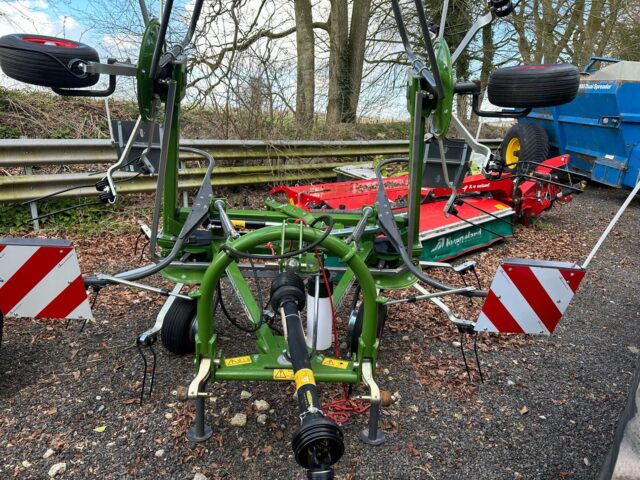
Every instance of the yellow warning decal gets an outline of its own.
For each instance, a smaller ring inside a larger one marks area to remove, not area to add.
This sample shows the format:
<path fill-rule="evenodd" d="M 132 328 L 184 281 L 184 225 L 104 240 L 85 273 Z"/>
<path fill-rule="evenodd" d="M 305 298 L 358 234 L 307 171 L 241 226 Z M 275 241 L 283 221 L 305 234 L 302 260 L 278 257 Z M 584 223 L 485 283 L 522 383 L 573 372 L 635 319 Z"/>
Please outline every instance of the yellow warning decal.
<path fill-rule="evenodd" d="M 246 224 L 247 223 L 243 220 L 231 220 L 232 226 L 238 228 L 245 228 Z"/>
<path fill-rule="evenodd" d="M 273 377 L 272 375 L 273 380 L 286 381 L 290 381 L 295 379 L 294 375 L 293 370 L 289 369 L 274 369 L 273 372 Z"/>
<path fill-rule="evenodd" d="M 239 357 L 226 358 L 224 361 L 226 367 L 231 367 L 252 363 L 252 360 L 250 356 L 241 356 Z"/>
<path fill-rule="evenodd" d="M 503 204 L 499 203 L 497 204 L 495 204 L 494 207 L 498 210 L 503 210 L 509 208 L 509 207 Z"/>
<path fill-rule="evenodd" d="M 337 368 L 343 369 L 347 369 L 349 365 L 349 361 L 341 360 L 333 358 L 328 358 L 328 357 L 323 359 L 322 364 L 322 365 Z"/>
<path fill-rule="evenodd" d="M 300 388 L 305 385 L 315 385 L 315 380 L 313 372 L 311 369 L 304 368 L 299 370 L 295 373 L 295 379 L 296 391 Z"/>

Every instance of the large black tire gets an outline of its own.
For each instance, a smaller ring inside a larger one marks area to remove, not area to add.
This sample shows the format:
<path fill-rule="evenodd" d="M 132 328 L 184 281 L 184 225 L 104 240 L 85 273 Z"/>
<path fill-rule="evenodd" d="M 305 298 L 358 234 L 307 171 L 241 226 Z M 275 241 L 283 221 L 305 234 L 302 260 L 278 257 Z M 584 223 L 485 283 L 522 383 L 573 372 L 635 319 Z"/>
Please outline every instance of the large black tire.
<path fill-rule="evenodd" d="M 192 300 L 188 300 L 181 298 L 176 298 L 165 315 L 161 331 L 161 340 L 164 347 L 170 352 L 179 355 L 189 354 L 195 352 L 194 325 L 194 319 L 196 318 L 197 306 L 197 302 Z"/>
<path fill-rule="evenodd" d="M 56 88 L 75 88 L 88 87 L 98 83 L 99 75 L 90 75 L 84 74 L 78 70 L 74 60 L 99 62 L 99 55 L 94 49 L 85 44 L 60 38 L 25 34 L 10 34 L 0 38 L 0 66 L 6 75 L 16 80 L 35 85 Z M 74 73 L 68 70 L 71 66 Z"/>
<path fill-rule="evenodd" d="M 549 148 L 549 142 L 546 130 L 540 125 L 528 123 L 518 123 L 509 129 L 501 144 L 501 157 L 507 169 L 513 170 L 519 162 L 533 162 L 540 163 L 548 158 Z M 536 167 L 525 163 L 525 170 Z"/>
<path fill-rule="evenodd" d="M 559 64 L 557 65 L 534 65 L 509 67 L 495 70 L 490 74 L 487 91 L 490 102 L 498 107 L 517 108 L 533 108 L 554 106 L 570 102 L 577 96 L 580 80 L 579 70 L 572 64 Z"/>

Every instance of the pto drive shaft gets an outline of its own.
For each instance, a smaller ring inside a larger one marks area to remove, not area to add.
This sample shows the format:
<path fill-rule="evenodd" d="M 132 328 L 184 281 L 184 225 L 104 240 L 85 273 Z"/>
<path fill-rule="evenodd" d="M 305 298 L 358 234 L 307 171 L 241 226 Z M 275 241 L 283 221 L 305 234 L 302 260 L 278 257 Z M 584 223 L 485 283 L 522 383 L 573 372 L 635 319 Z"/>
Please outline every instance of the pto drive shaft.
<path fill-rule="evenodd" d="M 271 302 L 274 310 L 279 311 L 284 323 L 291 363 L 293 368 L 301 419 L 301 425 L 294 435 L 292 445 L 297 463 L 308 470 L 308 478 L 315 480 L 334 478 L 332 466 L 340 459 L 344 451 L 343 434 L 338 425 L 325 417 L 320 409 L 319 396 L 308 354 L 300 313 L 305 304 L 306 296 L 303 280 L 296 274 L 283 272 L 276 277 L 271 286 Z"/>

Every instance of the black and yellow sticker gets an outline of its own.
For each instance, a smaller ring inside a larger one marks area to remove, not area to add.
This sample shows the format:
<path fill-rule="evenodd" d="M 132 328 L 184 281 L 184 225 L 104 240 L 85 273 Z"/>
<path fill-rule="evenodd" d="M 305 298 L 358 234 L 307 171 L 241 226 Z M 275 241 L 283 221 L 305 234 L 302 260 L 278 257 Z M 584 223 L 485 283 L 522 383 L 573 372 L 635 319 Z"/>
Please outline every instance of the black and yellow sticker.
<path fill-rule="evenodd" d="M 290 381 L 295 379 L 295 377 L 292 369 L 274 369 L 273 372 L 273 377 L 272 375 L 273 380 L 284 381 Z"/>
<path fill-rule="evenodd" d="M 337 368 L 343 369 L 347 369 L 349 365 L 348 361 L 331 358 L 328 357 L 323 359 L 322 364 L 322 365 Z"/>
<path fill-rule="evenodd" d="M 247 223 L 243 220 L 231 220 L 231 223 L 233 227 L 242 229 L 245 228 L 246 224 Z"/>
<path fill-rule="evenodd" d="M 231 367 L 248 364 L 252 363 L 252 360 L 250 356 L 238 356 L 240 357 L 235 357 L 227 358 L 224 360 L 225 366 L 230 367 Z"/>
<path fill-rule="evenodd" d="M 295 379 L 296 391 L 300 388 L 305 385 L 315 385 L 315 380 L 313 372 L 311 369 L 304 368 L 299 370 L 295 373 Z"/>

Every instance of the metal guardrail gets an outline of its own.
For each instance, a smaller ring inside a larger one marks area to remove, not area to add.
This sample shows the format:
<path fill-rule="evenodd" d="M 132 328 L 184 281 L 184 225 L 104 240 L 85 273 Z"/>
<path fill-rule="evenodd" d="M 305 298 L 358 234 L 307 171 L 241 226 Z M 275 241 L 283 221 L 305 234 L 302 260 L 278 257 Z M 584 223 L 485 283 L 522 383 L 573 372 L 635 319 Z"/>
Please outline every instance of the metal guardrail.
<path fill-rule="evenodd" d="M 230 161 L 234 163 L 249 160 L 267 159 L 336 157 L 349 158 L 361 156 L 402 154 L 408 152 L 408 141 L 400 140 L 378 141 L 288 141 L 202 140 L 182 140 L 181 145 L 206 150 L 218 161 Z M 115 150 L 110 140 L 50 140 L 29 139 L 25 140 L 0 140 L 0 167 L 51 165 L 96 164 L 113 162 L 116 158 Z M 194 158 L 185 153 L 184 159 Z"/>
<path fill-rule="evenodd" d="M 276 141 L 272 142 L 232 140 L 183 140 L 180 145 L 200 148 L 208 151 L 218 160 L 233 166 L 217 166 L 211 179 L 214 186 L 231 185 L 245 185 L 263 183 L 279 183 L 293 181 L 311 181 L 335 177 L 334 168 L 366 156 L 407 155 L 409 143 L 403 140 L 375 141 Z M 116 159 L 116 154 L 110 140 L 0 140 L 0 168 L 23 167 L 28 174 L 34 166 L 96 164 L 113 163 Z M 60 197 L 96 195 L 94 185 L 103 175 L 86 173 L 62 173 L 56 174 L 0 176 L 0 202 L 19 202 L 51 194 L 66 188 L 85 186 L 60 194 Z M 155 191 L 156 183 L 155 176 L 139 176 L 117 186 L 120 194 Z M 179 171 L 179 189 L 197 188 L 200 184 L 204 169 L 191 168 Z M 344 159 L 340 162 L 316 163 L 292 163 L 287 160 L 318 158 Z M 266 159 L 265 165 L 241 165 L 242 161 Z M 131 178 L 134 174 L 122 172 L 115 177 L 120 180 Z M 490 146 L 496 146 L 501 140 L 480 140 Z M 188 155 L 181 155 L 181 161 L 193 158 Z"/>

